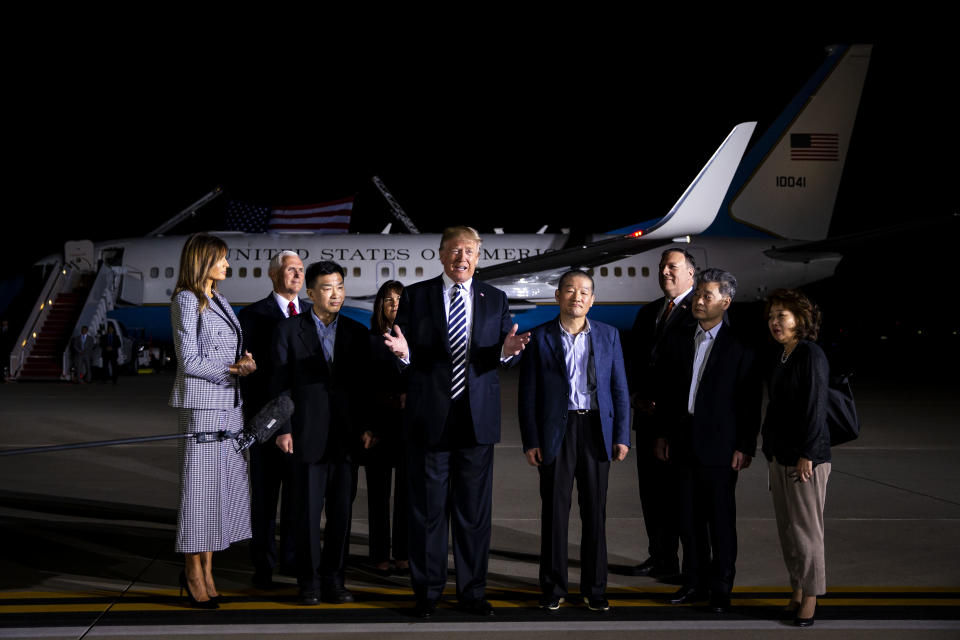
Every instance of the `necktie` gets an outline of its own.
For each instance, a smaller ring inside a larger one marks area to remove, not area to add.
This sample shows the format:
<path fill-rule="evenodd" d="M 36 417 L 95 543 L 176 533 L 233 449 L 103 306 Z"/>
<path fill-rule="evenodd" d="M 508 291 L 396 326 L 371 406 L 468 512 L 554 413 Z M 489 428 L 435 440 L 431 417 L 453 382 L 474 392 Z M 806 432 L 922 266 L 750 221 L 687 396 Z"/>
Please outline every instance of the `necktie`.
<path fill-rule="evenodd" d="M 658 322 L 658 326 L 662 324 L 666 321 L 675 305 L 673 300 L 671 299 L 666 306 Z"/>
<path fill-rule="evenodd" d="M 293 301 L 290 301 L 288 305 L 288 317 L 292 317 L 298 315 L 298 313 L 295 305 Z"/>
<path fill-rule="evenodd" d="M 451 387 L 451 398 L 456 399 L 463 393 L 465 378 L 466 332 L 466 326 L 465 305 L 461 294 L 462 288 L 459 283 L 453 287 L 448 320 L 448 333 L 453 365 Z"/>

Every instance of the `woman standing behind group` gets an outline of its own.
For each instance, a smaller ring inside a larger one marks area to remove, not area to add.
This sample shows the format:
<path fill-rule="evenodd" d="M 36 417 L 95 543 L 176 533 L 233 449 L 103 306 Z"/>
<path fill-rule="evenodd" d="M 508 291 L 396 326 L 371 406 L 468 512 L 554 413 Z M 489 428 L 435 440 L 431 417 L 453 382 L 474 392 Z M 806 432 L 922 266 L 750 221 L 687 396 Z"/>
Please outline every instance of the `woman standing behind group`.
<path fill-rule="evenodd" d="M 827 483 L 831 468 L 830 436 L 827 421 L 829 366 L 823 351 L 812 341 L 817 339 L 821 318 L 820 310 L 798 290 L 777 290 L 770 296 L 767 305 L 768 326 L 772 337 L 782 348 L 777 348 L 768 373 L 769 404 L 762 429 L 763 451 L 769 462 L 770 482 L 780 542 L 793 593 L 784 614 L 793 618 L 794 625 L 804 627 L 813 625 L 817 596 L 826 592 L 823 513 Z"/>
<path fill-rule="evenodd" d="M 223 431 L 235 437 L 243 426 L 238 378 L 253 372 L 257 368 L 249 353 L 241 353 L 242 338 L 240 324 L 227 301 L 217 290 L 217 282 L 225 280 L 227 269 L 227 245 L 219 238 L 205 234 L 195 234 L 187 240 L 182 250 L 178 280 L 171 302 L 171 318 L 178 369 L 169 404 L 179 409 L 178 420 L 182 433 Z M 230 439 L 202 442 L 189 438 L 181 441 L 180 502 L 178 512 L 176 551 L 185 554 L 185 567 L 180 576 L 180 583 L 193 607 L 217 609 L 219 598 L 212 573 L 212 552 L 226 549 L 231 543 L 251 537 L 247 464 Z"/>
<path fill-rule="evenodd" d="M 402 430 L 401 415 L 405 397 L 405 386 L 394 355 L 384 344 L 384 334 L 392 331 L 400 300 L 404 287 L 400 282 L 391 280 L 382 285 L 376 296 L 372 313 L 370 339 L 374 362 L 371 378 L 374 400 L 373 423 L 363 435 L 364 450 L 363 457 L 368 490 L 369 544 L 370 562 L 378 573 L 386 576 L 391 572 L 390 557 L 391 546 L 390 499 L 393 470 L 396 469 L 394 497 L 392 537 L 395 566 L 398 572 L 405 573 L 409 567 L 407 551 L 407 497 L 405 452 L 401 435 Z"/>

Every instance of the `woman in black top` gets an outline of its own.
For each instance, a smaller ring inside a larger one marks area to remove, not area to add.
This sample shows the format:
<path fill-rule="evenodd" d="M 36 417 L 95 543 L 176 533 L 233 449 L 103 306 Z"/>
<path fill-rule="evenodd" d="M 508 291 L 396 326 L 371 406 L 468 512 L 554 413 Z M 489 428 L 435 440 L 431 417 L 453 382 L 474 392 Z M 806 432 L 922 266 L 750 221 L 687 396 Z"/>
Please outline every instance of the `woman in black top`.
<path fill-rule="evenodd" d="M 791 601 L 785 610 L 797 626 L 813 625 L 817 596 L 826 592 L 825 577 L 823 515 L 826 487 L 831 467 L 830 438 L 826 420 L 829 372 L 827 360 L 822 350 L 813 341 L 817 337 L 821 316 L 819 309 L 798 290 L 778 290 L 771 295 L 767 304 L 768 327 L 773 338 L 782 348 L 776 349 L 768 371 L 769 402 L 762 429 L 763 451 L 769 461 L 770 481 L 781 546 L 793 590 Z"/>
<path fill-rule="evenodd" d="M 390 554 L 391 548 L 390 499 L 393 470 L 396 467 L 392 536 L 393 556 L 396 569 L 399 573 L 405 573 L 409 567 L 407 551 L 407 498 L 405 455 L 401 433 L 402 429 L 401 414 L 405 397 L 403 379 L 393 354 L 384 343 L 384 334 L 392 330 L 403 288 L 400 282 L 391 280 L 382 285 L 376 296 L 372 315 L 370 337 L 374 363 L 371 373 L 371 385 L 374 400 L 373 423 L 363 435 L 364 450 L 361 455 L 368 489 L 369 547 L 370 562 L 378 573 L 388 576 L 391 572 Z"/>

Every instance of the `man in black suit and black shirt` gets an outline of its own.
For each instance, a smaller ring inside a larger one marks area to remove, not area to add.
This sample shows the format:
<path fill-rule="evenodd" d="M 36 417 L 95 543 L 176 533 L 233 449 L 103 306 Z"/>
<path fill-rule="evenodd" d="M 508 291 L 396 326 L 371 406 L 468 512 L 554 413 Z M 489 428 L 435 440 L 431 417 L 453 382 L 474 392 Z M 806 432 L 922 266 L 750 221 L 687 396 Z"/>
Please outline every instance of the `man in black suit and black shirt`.
<path fill-rule="evenodd" d="M 640 499 L 648 541 L 649 558 L 631 570 L 632 575 L 663 577 L 679 574 L 679 518 L 670 465 L 656 457 L 654 449 L 657 436 L 653 423 L 655 377 L 654 373 L 659 346 L 668 333 L 693 324 L 690 308 L 696 266 L 693 256 L 681 248 L 669 248 L 662 253 L 659 268 L 659 284 L 664 296 L 644 306 L 637 315 L 626 351 L 630 365 L 630 383 L 636 434 L 636 450 Z"/>
<path fill-rule="evenodd" d="M 262 588 L 271 588 L 274 569 L 291 575 L 295 570 L 295 507 L 293 495 L 294 470 L 293 459 L 281 452 L 272 441 L 261 444 L 255 443 L 250 449 L 251 516 L 252 533 L 251 552 L 254 568 L 253 585 Z M 247 349 L 258 363 L 258 371 L 240 379 L 245 420 L 251 420 L 270 399 L 270 383 L 273 371 L 270 361 L 274 332 L 279 322 L 310 310 L 312 303 L 297 296 L 303 286 L 304 266 L 298 255 L 292 251 L 282 251 L 271 259 L 267 272 L 273 283 L 273 289 L 267 297 L 242 309 L 238 315 Z M 280 554 L 278 559 L 275 535 L 278 500 L 280 504 Z"/>
<path fill-rule="evenodd" d="M 706 269 L 697 277 L 697 287 L 692 296 L 691 312 L 697 323 L 690 327 L 672 332 L 661 346 L 657 366 L 657 401 L 655 421 L 661 435 L 656 446 L 658 458 L 673 461 L 680 491 L 681 535 L 683 546 L 683 586 L 670 601 L 677 605 L 709 599 L 712 610 L 720 614 L 729 610 L 737 555 L 735 487 L 739 471 L 748 467 L 755 452 L 760 423 L 761 388 L 752 349 L 731 330 L 725 314 L 735 294 L 737 280 L 729 273 L 719 269 Z"/>

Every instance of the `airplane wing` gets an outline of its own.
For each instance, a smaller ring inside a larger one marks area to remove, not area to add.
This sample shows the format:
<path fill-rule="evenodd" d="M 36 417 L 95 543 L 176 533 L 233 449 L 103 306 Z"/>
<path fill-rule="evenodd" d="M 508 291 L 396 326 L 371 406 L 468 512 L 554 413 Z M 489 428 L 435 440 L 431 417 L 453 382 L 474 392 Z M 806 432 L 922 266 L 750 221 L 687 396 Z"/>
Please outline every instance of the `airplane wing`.
<path fill-rule="evenodd" d="M 656 222 L 651 227 L 585 244 L 568 247 L 559 250 L 478 269 L 477 278 L 495 284 L 506 279 L 531 278 L 541 281 L 545 278 L 557 277 L 571 267 L 594 267 L 661 246 L 673 243 L 679 236 L 696 235 L 711 225 L 717 214 L 755 127 L 757 122 L 737 124 L 667 214 Z"/>

